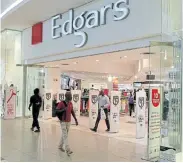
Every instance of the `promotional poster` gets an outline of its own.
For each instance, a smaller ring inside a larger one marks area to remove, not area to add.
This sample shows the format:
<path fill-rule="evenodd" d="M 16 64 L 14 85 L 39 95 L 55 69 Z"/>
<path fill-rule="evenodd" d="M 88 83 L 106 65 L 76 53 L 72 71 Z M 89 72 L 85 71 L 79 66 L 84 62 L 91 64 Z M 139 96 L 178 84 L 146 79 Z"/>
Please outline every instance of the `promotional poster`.
<path fill-rule="evenodd" d="M 97 90 L 90 90 L 89 95 L 89 104 L 90 108 L 89 113 L 89 124 L 90 128 L 94 128 L 96 120 L 97 120 L 98 112 L 98 99 L 99 91 Z"/>
<path fill-rule="evenodd" d="M 5 107 L 4 118 L 5 119 L 14 119 L 16 116 L 16 88 L 14 87 L 10 87 L 6 89 Z"/>
<path fill-rule="evenodd" d="M 65 96 L 66 90 L 60 90 L 57 95 L 57 102 L 64 101 L 65 100 Z"/>
<path fill-rule="evenodd" d="M 117 133 L 115 132 L 119 132 L 120 124 L 120 117 L 121 101 L 121 92 L 119 91 L 111 91 L 111 100 L 110 115 L 110 132 Z"/>
<path fill-rule="evenodd" d="M 52 91 L 51 90 L 47 90 L 45 91 L 44 100 L 44 119 L 48 119 L 52 118 Z"/>
<path fill-rule="evenodd" d="M 73 109 L 75 113 L 77 120 L 79 120 L 80 114 L 81 100 L 81 90 L 73 90 L 71 91 L 72 95 L 72 99 Z M 71 123 L 74 124 L 75 124 L 75 121 L 72 115 Z"/>
<path fill-rule="evenodd" d="M 145 124 L 146 116 L 145 118 L 146 106 L 146 92 L 142 90 L 143 91 L 140 91 L 136 92 L 136 138 L 139 139 L 144 138 L 146 133 L 146 128 Z"/>
<path fill-rule="evenodd" d="M 149 117 L 149 128 L 148 149 L 148 159 L 154 159 L 159 158 L 160 154 L 160 134 L 161 122 L 160 124 L 161 119 L 160 114 L 161 116 L 161 91 L 160 87 L 151 87 L 150 90 L 150 100 Z"/>

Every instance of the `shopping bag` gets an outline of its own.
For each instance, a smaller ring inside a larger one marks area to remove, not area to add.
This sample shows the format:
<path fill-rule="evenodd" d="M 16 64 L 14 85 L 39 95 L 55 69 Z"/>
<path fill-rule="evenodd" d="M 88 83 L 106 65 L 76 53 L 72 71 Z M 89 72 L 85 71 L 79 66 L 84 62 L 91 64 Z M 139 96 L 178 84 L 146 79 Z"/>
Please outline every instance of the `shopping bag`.
<path fill-rule="evenodd" d="M 105 120 L 106 118 L 106 116 L 104 111 L 101 107 L 101 112 L 100 110 L 101 116 L 101 120 Z"/>

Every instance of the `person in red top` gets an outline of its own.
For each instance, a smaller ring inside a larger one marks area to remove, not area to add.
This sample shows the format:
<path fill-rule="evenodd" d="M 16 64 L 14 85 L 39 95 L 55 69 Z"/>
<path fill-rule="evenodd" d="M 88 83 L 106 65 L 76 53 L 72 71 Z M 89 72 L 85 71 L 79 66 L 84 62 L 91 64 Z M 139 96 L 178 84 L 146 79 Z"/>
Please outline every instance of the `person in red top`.
<path fill-rule="evenodd" d="M 65 101 L 62 101 L 58 104 L 57 109 L 58 111 L 59 109 L 62 113 L 61 112 L 60 116 L 58 115 L 59 120 L 60 120 L 62 132 L 62 135 L 61 140 L 59 145 L 59 149 L 63 152 L 65 152 L 66 149 L 67 154 L 69 155 L 73 153 L 70 149 L 68 142 L 68 136 L 71 120 L 71 113 L 74 118 L 77 126 L 78 124 L 78 122 L 75 115 L 75 111 L 74 113 L 72 102 L 71 103 L 72 97 L 71 92 L 66 92 L 65 97 Z M 64 144 L 65 145 L 65 151 L 64 149 Z"/>

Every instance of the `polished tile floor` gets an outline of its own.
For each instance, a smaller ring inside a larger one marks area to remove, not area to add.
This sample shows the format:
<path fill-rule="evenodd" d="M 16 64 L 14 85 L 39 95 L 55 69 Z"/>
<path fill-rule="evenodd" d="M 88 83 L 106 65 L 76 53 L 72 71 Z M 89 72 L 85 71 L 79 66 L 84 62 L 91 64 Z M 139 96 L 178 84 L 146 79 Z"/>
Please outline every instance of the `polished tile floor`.
<path fill-rule="evenodd" d="M 56 120 L 54 121 L 40 121 L 41 133 L 35 133 L 30 131 L 31 119 L 2 120 L 1 121 L 1 161 L 15 161 L 34 162 L 38 161 L 47 162 L 63 162 L 78 161 L 85 162 L 83 161 L 97 162 L 95 161 L 104 162 L 110 161 L 119 162 L 140 162 L 145 152 L 145 146 L 140 143 L 133 141 L 134 136 L 129 133 L 125 136 L 118 133 L 117 135 L 113 134 L 113 135 L 103 132 L 103 124 L 102 122 L 99 129 L 99 133 L 96 134 L 89 131 L 89 129 L 85 127 L 87 125 L 81 125 L 86 123 L 87 118 L 83 118 L 80 122 L 81 126 L 78 127 L 72 126 L 69 135 L 69 143 L 71 147 L 74 152 L 72 156 L 68 157 L 65 153 L 62 152 L 57 149 L 60 138 L 61 132 L 59 124 Z M 133 124 L 127 124 L 128 125 L 135 125 Z M 130 130 L 127 125 L 128 130 Z M 123 128 L 124 132 L 126 130 Z"/>

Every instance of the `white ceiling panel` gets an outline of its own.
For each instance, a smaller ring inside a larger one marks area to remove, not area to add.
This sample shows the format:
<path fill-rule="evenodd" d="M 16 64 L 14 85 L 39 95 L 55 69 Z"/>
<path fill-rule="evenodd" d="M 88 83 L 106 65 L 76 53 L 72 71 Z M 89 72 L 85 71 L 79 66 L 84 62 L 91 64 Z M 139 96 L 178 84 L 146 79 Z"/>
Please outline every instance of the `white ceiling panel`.
<path fill-rule="evenodd" d="M 59 13 L 63 13 L 67 11 L 72 8 L 76 8 L 90 2 L 95 1 L 93 0 L 66 0 L 68 1 L 62 0 L 25 0 L 15 8 L 9 12 L 2 18 L 1 23 L 1 28 L 2 30 L 6 28 L 10 29 L 21 30 L 32 26 L 32 25 L 41 21 L 44 21 L 55 15 Z"/>
<path fill-rule="evenodd" d="M 104 79 L 110 75 L 118 77 L 125 81 L 129 81 L 129 80 L 133 81 L 135 80 L 135 76 L 140 79 L 145 80 L 147 72 L 148 74 L 150 69 L 153 74 L 159 74 L 160 72 L 160 63 L 162 67 L 162 63 L 165 68 L 170 68 L 172 65 L 172 55 L 171 50 L 167 51 L 167 60 L 162 60 L 165 58 L 160 55 L 163 55 L 160 48 L 158 47 L 154 47 L 153 46 L 152 51 L 153 54 L 143 54 L 149 52 L 149 48 L 143 48 L 117 52 L 111 53 L 92 56 L 78 58 L 53 62 L 43 63 L 38 65 L 43 65 L 46 67 L 55 67 L 60 68 L 61 71 L 67 73 L 74 75 L 81 76 L 79 77 L 84 78 L 83 75 L 87 78 L 87 76 L 93 75 L 97 78 L 104 78 Z M 143 59 L 147 60 L 150 59 L 151 63 L 149 67 L 142 67 L 138 72 L 139 60 L 145 60 Z M 162 62 L 160 59 L 161 56 Z"/>

